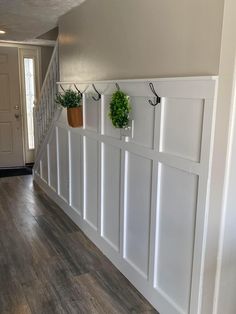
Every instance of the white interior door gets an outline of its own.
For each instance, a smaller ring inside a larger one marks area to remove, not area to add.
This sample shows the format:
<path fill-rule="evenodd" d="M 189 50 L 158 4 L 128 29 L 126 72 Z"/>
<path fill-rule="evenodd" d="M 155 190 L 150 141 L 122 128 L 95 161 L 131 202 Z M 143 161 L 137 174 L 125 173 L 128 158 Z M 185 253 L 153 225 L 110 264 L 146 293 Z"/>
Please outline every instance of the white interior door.
<path fill-rule="evenodd" d="M 11 47 L 0 47 L 0 167 L 8 167 L 21 166 L 24 164 L 23 153 L 22 128 L 20 99 L 19 82 L 18 55 L 18 49 Z"/>

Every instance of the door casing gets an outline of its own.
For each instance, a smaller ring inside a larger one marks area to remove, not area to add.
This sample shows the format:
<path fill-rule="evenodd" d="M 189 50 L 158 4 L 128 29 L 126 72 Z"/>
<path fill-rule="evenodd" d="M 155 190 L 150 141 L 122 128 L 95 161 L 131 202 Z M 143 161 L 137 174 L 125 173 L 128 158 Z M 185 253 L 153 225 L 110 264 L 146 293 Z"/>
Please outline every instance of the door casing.
<path fill-rule="evenodd" d="M 41 83 L 41 48 L 39 47 L 23 47 L 25 48 L 20 47 L 19 50 L 19 58 L 20 80 L 20 85 L 21 95 L 22 107 L 23 135 L 24 155 L 25 163 L 33 163 L 34 161 L 34 150 L 30 149 L 29 148 L 28 144 L 27 125 L 27 117 L 26 104 L 25 89 L 24 66 L 24 58 L 32 58 L 34 61 L 35 83 L 35 92 L 36 96 L 35 103 L 36 104 L 39 96 Z"/>

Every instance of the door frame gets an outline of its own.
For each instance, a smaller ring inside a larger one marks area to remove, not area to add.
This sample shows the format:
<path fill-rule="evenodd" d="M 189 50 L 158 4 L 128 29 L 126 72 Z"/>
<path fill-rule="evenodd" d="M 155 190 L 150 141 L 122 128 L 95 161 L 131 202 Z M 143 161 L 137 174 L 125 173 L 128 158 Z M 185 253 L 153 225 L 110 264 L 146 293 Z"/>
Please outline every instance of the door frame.
<path fill-rule="evenodd" d="M 24 162 L 26 163 L 30 163 L 34 162 L 34 150 L 30 150 L 28 147 L 27 124 L 26 98 L 25 97 L 25 89 L 24 66 L 24 58 L 31 58 L 34 60 L 35 82 L 35 89 L 36 97 L 35 101 L 36 103 L 40 93 L 41 79 L 41 47 L 31 46 L 24 46 L 22 47 L 18 47 L 18 56 L 19 68 L 20 80 L 19 78 L 20 84 L 20 93 L 22 108 L 22 128 L 23 140 Z"/>

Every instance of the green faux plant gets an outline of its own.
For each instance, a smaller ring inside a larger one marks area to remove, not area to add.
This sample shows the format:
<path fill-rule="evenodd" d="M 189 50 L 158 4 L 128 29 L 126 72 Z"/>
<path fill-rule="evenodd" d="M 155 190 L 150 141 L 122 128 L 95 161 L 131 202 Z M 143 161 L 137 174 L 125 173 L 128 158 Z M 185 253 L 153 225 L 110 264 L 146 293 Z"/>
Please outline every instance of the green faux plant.
<path fill-rule="evenodd" d="M 123 92 L 119 90 L 117 90 L 117 91 L 113 93 L 112 98 L 110 103 L 110 107 L 109 116 L 111 120 L 114 127 L 119 128 L 124 128 L 128 127 L 129 121 L 129 113 L 131 112 L 131 108 L 129 96 L 128 96 Z"/>
<path fill-rule="evenodd" d="M 62 107 L 67 108 L 71 108 L 80 107 L 82 104 L 81 99 L 82 101 L 82 96 L 81 94 L 70 89 L 66 90 L 65 91 L 63 94 L 59 93 L 58 93 L 55 100 L 58 105 L 59 103 Z"/>

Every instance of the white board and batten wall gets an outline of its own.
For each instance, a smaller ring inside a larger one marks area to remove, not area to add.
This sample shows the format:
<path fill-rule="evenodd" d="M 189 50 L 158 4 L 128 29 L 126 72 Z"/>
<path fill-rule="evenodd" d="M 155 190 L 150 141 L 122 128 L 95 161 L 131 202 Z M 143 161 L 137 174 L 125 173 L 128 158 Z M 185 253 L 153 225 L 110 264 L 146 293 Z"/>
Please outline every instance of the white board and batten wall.
<path fill-rule="evenodd" d="M 162 314 L 190 314 L 201 313 L 201 291 L 204 269 L 204 252 L 207 227 L 207 202 L 211 163 L 211 154 L 214 125 L 215 97 L 217 77 L 168 78 L 167 79 L 118 81 L 120 88 L 131 96 L 132 117 L 134 121 L 133 138 L 122 137 L 118 129 L 113 127 L 108 117 L 109 103 L 112 92 L 116 90 L 114 81 L 78 83 L 77 87 L 83 92 L 84 128 L 69 128 L 66 119 L 66 112 L 62 111 L 60 118 L 56 121 L 46 142 L 40 152 L 35 167 L 35 180 L 65 211 L 80 227 L 85 233 L 152 304 Z M 161 97 L 161 103 L 154 108 L 149 104 L 148 99 L 154 99 L 148 83 L 153 82 L 156 91 Z M 90 83 L 94 83 L 102 95 L 101 101 L 94 101 L 91 96 L 94 92 Z"/>

